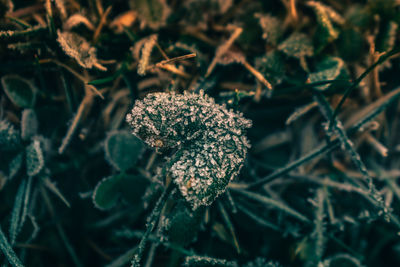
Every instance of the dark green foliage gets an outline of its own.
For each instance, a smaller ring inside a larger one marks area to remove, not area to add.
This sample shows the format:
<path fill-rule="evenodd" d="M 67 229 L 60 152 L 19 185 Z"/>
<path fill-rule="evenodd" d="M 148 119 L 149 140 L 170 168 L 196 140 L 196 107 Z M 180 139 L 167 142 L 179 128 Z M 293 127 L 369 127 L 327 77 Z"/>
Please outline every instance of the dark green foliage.
<path fill-rule="evenodd" d="M 128 175 L 122 174 L 118 174 L 113 176 L 107 177 L 101 180 L 97 185 L 94 190 L 93 195 L 93 202 L 97 208 L 104 210 L 112 208 L 117 202 L 121 197 L 130 205 L 135 205 L 139 206 L 145 187 L 148 183 L 144 177 L 138 176 Z"/>
<path fill-rule="evenodd" d="M 30 108 L 34 106 L 36 97 L 37 90 L 31 82 L 17 75 L 6 75 L 1 78 L 1 83 L 4 90 L 7 95 L 12 102 L 17 106 L 23 108 Z"/>
<path fill-rule="evenodd" d="M 306 34 L 300 33 L 294 33 L 291 35 L 278 46 L 279 51 L 280 50 L 287 55 L 292 57 L 301 58 L 307 56 L 312 56 L 314 48 L 310 39 Z"/>
<path fill-rule="evenodd" d="M 387 267 L 400 266 L 400 182 L 399 178 L 400 154 L 400 4 L 398 0 L 305 0 L 262 1 L 258 0 L 84 0 L 0 0 L 0 266 L 42 266 L 174 267 L 185 266 L 278 267 Z"/>
<path fill-rule="evenodd" d="M 94 190 L 93 197 L 93 201 L 96 207 L 100 209 L 108 209 L 114 206 L 116 203 L 118 199 L 120 191 L 120 181 L 123 177 L 120 175 L 118 175 L 114 176 L 106 177 L 99 182 Z"/>
<path fill-rule="evenodd" d="M 348 80 L 349 76 L 348 75 L 348 71 L 346 70 L 344 61 L 338 57 L 326 57 L 317 63 L 315 67 L 315 72 L 310 73 L 308 78 L 309 82 L 313 83 L 328 80 Z M 338 88 L 338 85 L 334 84 L 332 85 L 326 84 L 328 85 L 315 86 L 315 88 L 322 91 L 328 89 L 332 87 Z M 340 86 L 348 85 L 350 83 L 342 83 Z"/>
<path fill-rule="evenodd" d="M 166 221 L 165 226 L 164 233 L 170 242 L 178 244 L 182 246 L 186 246 L 192 242 L 197 238 L 197 233 L 200 226 L 201 221 L 204 210 L 202 209 L 196 211 L 192 211 L 188 208 L 186 204 L 181 201 L 170 211 L 170 214 L 165 219 Z"/>
<path fill-rule="evenodd" d="M 115 168 L 121 171 L 125 171 L 134 166 L 141 155 L 143 151 L 144 146 L 142 142 L 136 137 L 126 131 L 111 132 L 107 137 L 104 145 L 106 158 L 111 165 Z"/>

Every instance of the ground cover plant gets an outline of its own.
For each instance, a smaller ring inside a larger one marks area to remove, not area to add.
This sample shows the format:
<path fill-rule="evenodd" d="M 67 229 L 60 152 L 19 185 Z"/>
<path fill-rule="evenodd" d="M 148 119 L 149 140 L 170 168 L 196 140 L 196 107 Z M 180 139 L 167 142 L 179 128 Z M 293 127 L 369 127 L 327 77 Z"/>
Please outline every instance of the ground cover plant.
<path fill-rule="evenodd" d="M 395 0 L 335 1 L 278 0 L 266 1 L 242 0 L 114 0 L 0 0 L 0 266 L 242 266 L 246 267 L 317 266 L 400 266 L 400 107 L 400 2 Z"/>

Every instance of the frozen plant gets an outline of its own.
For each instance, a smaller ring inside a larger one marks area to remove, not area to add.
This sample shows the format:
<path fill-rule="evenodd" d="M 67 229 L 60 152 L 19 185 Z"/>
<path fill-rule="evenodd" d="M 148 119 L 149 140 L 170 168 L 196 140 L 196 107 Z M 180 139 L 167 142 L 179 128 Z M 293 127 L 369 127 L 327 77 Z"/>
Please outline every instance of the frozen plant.
<path fill-rule="evenodd" d="M 244 131 L 251 126 L 251 121 L 243 117 L 241 113 L 237 113 L 232 110 L 228 110 L 225 105 L 216 104 L 214 100 L 202 91 L 198 94 L 186 92 L 182 94 L 169 93 L 150 93 L 142 100 L 136 102 L 131 112 L 127 116 L 127 121 L 132 127 L 132 133 L 140 138 L 149 145 L 158 149 L 169 149 L 173 148 L 177 150 L 164 169 L 164 175 L 170 175 L 182 195 L 191 205 L 194 210 L 203 205 L 210 205 L 220 194 L 224 192 L 230 180 L 237 176 L 242 166 L 246 156 L 247 150 L 250 146 Z"/>

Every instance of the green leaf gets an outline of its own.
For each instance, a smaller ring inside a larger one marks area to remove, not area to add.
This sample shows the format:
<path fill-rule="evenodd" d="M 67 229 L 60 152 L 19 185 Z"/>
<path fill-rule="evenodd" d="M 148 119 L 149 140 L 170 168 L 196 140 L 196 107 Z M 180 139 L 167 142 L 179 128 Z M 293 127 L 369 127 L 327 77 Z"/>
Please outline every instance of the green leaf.
<path fill-rule="evenodd" d="M 68 207 L 70 207 L 70 203 L 67 200 L 63 195 L 59 189 L 57 188 L 56 183 L 52 182 L 49 177 L 45 177 L 43 180 L 44 185 L 53 193 Z"/>
<path fill-rule="evenodd" d="M 116 175 L 114 176 L 107 177 L 101 180 L 97 185 L 95 189 L 92 197 L 94 205 L 98 208 L 102 210 L 106 210 L 112 208 L 116 203 L 120 195 L 120 190 L 121 186 L 120 183 L 124 175 Z"/>
<path fill-rule="evenodd" d="M 260 71 L 269 82 L 273 85 L 280 84 L 282 81 L 285 75 L 285 67 L 284 60 L 282 54 L 278 51 L 274 50 L 269 52 L 264 56 L 263 56 L 256 58 L 255 63 L 256 69 Z"/>
<path fill-rule="evenodd" d="M 20 134 L 18 130 L 15 130 L 15 128 L 9 122 L 5 120 L 1 120 L 0 123 L 0 151 L 5 151 L 14 150 L 19 148 L 21 144 Z"/>
<path fill-rule="evenodd" d="M 9 165 L 9 172 L 8 179 L 12 179 L 18 172 L 21 168 L 23 160 L 23 157 L 24 153 L 22 152 L 20 153 L 12 159 Z"/>
<path fill-rule="evenodd" d="M 107 161 L 115 168 L 121 171 L 125 171 L 134 166 L 139 158 L 144 149 L 144 145 L 140 139 L 126 131 L 118 131 L 116 132 L 111 132 L 107 137 L 105 141 L 105 152 Z"/>
<path fill-rule="evenodd" d="M 287 55 L 290 56 L 294 57 L 299 58 L 306 56 L 312 56 L 314 51 L 312 43 L 308 36 L 302 33 L 294 33 L 291 35 L 277 47 L 280 50 Z"/>
<path fill-rule="evenodd" d="M 317 71 L 309 74 L 309 82 L 312 83 L 328 80 L 343 79 L 347 76 L 347 71 L 344 63 L 342 59 L 337 57 L 327 57 L 317 64 L 316 69 Z M 335 85 L 326 84 L 326 85 L 315 86 L 316 89 L 320 90 L 324 90 Z"/>
<path fill-rule="evenodd" d="M 212 258 L 213 257 L 193 255 L 195 256 L 186 256 L 184 261 L 182 265 L 182 267 L 238 267 L 239 265 L 234 261 L 228 261 L 224 259 Z"/>
<path fill-rule="evenodd" d="M 164 224 L 165 230 L 164 230 L 169 242 L 180 245 L 185 246 L 192 242 L 196 237 L 202 220 L 201 219 L 204 214 L 203 209 L 201 209 L 194 211 L 190 211 L 187 206 L 183 201 L 180 201 L 173 209 L 168 215 L 166 220 L 170 223 Z"/>
<path fill-rule="evenodd" d="M 38 123 L 35 111 L 31 109 L 26 109 L 22 112 L 21 125 L 21 136 L 23 140 L 28 140 L 37 134 L 38 124 Z"/>
<path fill-rule="evenodd" d="M 316 1 L 310 1 L 306 3 L 312 8 L 316 14 L 318 25 L 316 33 L 314 35 L 314 42 L 316 46 L 318 51 L 320 51 L 329 43 L 338 38 L 340 32 L 334 27 L 333 22 L 340 24 L 344 24 L 344 19 L 335 11 L 330 7 Z"/>
<path fill-rule="evenodd" d="M 0 250 L 2 251 L 9 262 L 13 267 L 24 267 L 24 266 L 18 258 L 16 254 L 13 250 L 2 230 L 0 225 Z"/>
<path fill-rule="evenodd" d="M 26 163 L 27 173 L 30 177 L 36 175 L 43 169 L 44 165 L 44 158 L 42 149 L 40 145 L 40 141 L 36 140 L 34 140 L 26 149 Z"/>
<path fill-rule="evenodd" d="M 37 88 L 29 81 L 17 75 L 4 75 L 1 80 L 2 85 L 5 92 L 11 101 L 17 106 L 23 108 L 30 108 L 34 106 L 36 97 Z"/>
<path fill-rule="evenodd" d="M 20 218 L 21 216 L 22 205 L 24 200 L 24 194 L 25 190 L 26 180 L 24 180 L 20 183 L 16 196 L 15 195 L 14 206 L 12 212 L 10 223 L 9 233 L 10 235 L 10 245 L 14 245 L 15 242 L 18 234 Z"/>

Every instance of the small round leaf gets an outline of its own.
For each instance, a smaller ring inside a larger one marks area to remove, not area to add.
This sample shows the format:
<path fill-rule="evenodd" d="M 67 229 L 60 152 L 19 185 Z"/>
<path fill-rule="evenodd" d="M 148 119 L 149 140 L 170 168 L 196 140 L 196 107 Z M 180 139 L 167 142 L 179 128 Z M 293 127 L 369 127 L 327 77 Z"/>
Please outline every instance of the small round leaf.
<path fill-rule="evenodd" d="M 92 197 L 94 205 L 98 208 L 102 210 L 106 210 L 112 208 L 116 203 L 120 195 L 120 190 L 121 186 L 120 183 L 123 176 L 121 175 L 107 177 L 101 180 L 97 185 L 95 189 Z"/>
<path fill-rule="evenodd" d="M 119 131 L 117 132 L 113 132 L 109 134 L 105 142 L 105 148 L 106 158 L 111 165 L 117 169 L 121 171 L 125 171 L 135 165 L 144 148 L 142 141 L 135 136 L 125 131 Z"/>
<path fill-rule="evenodd" d="M 29 108 L 33 107 L 35 102 L 37 89 L 31 82 L 17 75 L 7 75 L 2 77 L 1 82 L 4 90 L 7 95 L 12 102 L 17 106 L 24 108 Z"/>
<path fill-rule="evenodd" d="M 26 149 L 26 167 L 28 176 L 32 176 L 36 175 L 43 169 L 44 165 L 44 158 L 42 149 L 40 145 L 40 141 L 38 140 L 34 140 Z"/>

